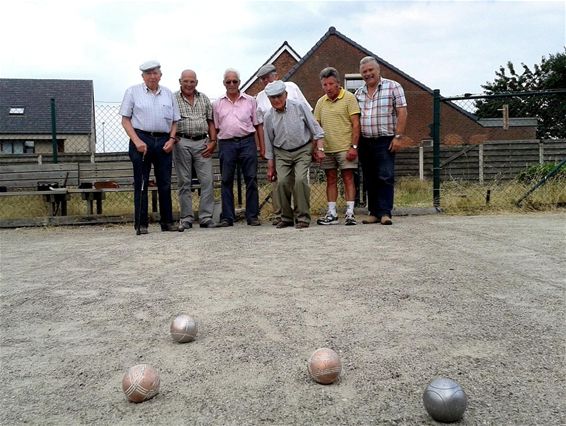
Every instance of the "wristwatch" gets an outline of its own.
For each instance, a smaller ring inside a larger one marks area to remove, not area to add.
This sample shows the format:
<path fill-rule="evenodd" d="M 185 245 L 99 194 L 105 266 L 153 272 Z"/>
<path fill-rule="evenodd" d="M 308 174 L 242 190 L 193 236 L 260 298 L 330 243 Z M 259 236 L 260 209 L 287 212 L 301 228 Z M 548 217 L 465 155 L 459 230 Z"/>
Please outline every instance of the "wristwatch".
<path fill-rule="evenodd" d="M 395 137 L 396 138 L 398 139 L 402 137 L 402 135 L 400 134 L 396 134 Z"/>
<path fill-rule="evenodd" d="M 317 147 L 317 150 L 323 152 L 324 152 L 324 148 L 322 147 Z"/>
<path fill-rule="evenodd" d="M 352 143 L 351 148 L 358 149 L 358 145 L 353 144 Z"/>

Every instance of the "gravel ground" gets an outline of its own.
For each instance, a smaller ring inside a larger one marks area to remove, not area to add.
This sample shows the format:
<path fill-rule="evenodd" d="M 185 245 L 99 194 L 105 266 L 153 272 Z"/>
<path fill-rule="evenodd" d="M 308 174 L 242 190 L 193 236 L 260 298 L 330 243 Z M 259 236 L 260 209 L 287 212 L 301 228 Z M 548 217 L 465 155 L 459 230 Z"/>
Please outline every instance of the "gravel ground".
<path fill-rule="evenodd" d="M 147 236 L 136 236 L 131 226 L 105 226 L 13 229 L 1 231 L 0 424 L 208 424 L 219 425 L 370 424 L 435 425 L 422 406 L 422 394 L 428 382 L 437 377 L 449 377 L 459 382 L 470 398 L 462 425 L 566 425 L 565 364 L 565 213 L 459 217 L 437 215 L 397 218 L 394 226 L 368 225 L 276 229 L 268 224 L 254 229 L 242 224 L 226 229 L 195 229 L 181 233 L 161 233 L 154 225 Z M 140 404 L 128 403 L 120 387 L 125 369 L 140 362 L 152 365 L 161 373 L 161 391 L 155 398 Z M 338 383 L 320 386 L 308 377 L 306 362 L 312 352 L 321 347 L 331 347 L 341 356 L 343 371 Z M 199 320 L 199 334 L 195 342 L 177 345 L 170 337 L 169 324 L 178 313 L 187 313 Z"/>

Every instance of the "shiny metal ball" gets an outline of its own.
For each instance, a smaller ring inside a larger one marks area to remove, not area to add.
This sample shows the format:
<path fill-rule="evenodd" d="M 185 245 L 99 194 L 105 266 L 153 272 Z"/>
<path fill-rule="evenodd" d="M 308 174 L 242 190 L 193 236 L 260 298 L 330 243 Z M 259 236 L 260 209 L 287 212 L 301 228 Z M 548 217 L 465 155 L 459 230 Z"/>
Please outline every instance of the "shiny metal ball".
<path fill-rule="evenodd" d="M 337 380 L 340 375 L 342 367 L 340 358 L 334 350 L 327 348 L 319 348 L 310 357 L 307 364 L 308 371 L 312 379 L 321 384 L 330 384 Z"/>
<path fill-rule="evenodd" d="M 171 336 L 176 342 L 183 343 L 189 342 L 194 340 L 196 336 L 198 331 L 198 327 L 197 323 L 191 316 L 184 314 L 179 314 L 172 322 L 170 328 Z"/>
<path fill-rule="evenodd" d="M 458 383 L 448 378 L 437 378 L 430 383 L 426 388 L 423 395 L 423 402 L 426 410 L 433 419 L 440 422 L 448 423 L 457 421 L 461 419 L 467 407 L 467 397 L 464 391 Z"/>
<path fill-rule="evenodd" d="M 160 378 L 156 369 L 147 364 L 138 364 L 128 369 L 124 375 L 122 381 L 122 389 L 129 401 L 139 403 L 152 398 L 159 392 Z"/>

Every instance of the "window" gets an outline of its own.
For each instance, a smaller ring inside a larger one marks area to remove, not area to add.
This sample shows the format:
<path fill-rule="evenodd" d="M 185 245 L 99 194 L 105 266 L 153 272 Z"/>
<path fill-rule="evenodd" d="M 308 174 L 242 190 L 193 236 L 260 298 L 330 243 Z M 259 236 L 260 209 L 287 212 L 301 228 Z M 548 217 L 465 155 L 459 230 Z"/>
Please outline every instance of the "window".
<path fill-rule="evenodd" d="M 349 91 L 353 93 L 360 87 L 364 85 L 365 83 L 362 77 L 359 73 L 355 74 L 347 74 L 345 75 L 345 79 L 344 88 Z"/>
<path fill-rule="evenodd" d="M 12 115 L 23 115 L 25 111 L 25 107 L 10 107 L 9 114 Z"/>
<path fill-rule="evenodd" d="M 23 141 L 4 141 L 0 142 L 0 152 L 3 154 L 29 154 L 35 152 L 35 141 Z"/>

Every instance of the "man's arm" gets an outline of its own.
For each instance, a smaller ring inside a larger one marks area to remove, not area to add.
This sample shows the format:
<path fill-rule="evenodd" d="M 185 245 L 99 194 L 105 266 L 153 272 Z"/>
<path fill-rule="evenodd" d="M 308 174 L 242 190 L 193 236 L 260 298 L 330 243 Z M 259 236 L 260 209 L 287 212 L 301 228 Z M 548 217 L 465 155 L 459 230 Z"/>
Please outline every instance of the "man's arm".
<path fill-rule="evenodd" d="M 207 120 L 208 129 L 209 141 L 202 153 L 202 155 L 205 159 L 211 157 L 215 150 L 217 143 L 217 131 L 214 124 L 214 120 Z"/>
<path fill-rule="evenodd" d="M 122 125 L 128 136 L 132 142 L 136 147 L 137 151 L 145 155 L 147 151 L 147 146 L 138 136 L 135 131 L 131 122 L 131 117 L 122 116 Z"/>
<path fill-rule="evenodd" d="M 396 107 L 397 117 L 397 123 L 395 132 L 396 136 L 393 139 L 390 145 L 389 150 L 395 153 L 401 150 L 403 144 L 403 140 L 405 137 L 404 133 L 406 128 L 408 112 L 406 106 L 402 107 Z M 401 136 L 398 138 L 397 136 Z"/>
<path fill-rule="evenodd" d="M 360 133 L 360 114 L 356 114 L 350 115 L 350 119 L 352 126 L 352 134 L 351 145 L 348 151 L 346 157 L 348 161 L 352 161 L 356 158 L 358 154 L 357 149 L 359 141 Z"/>

